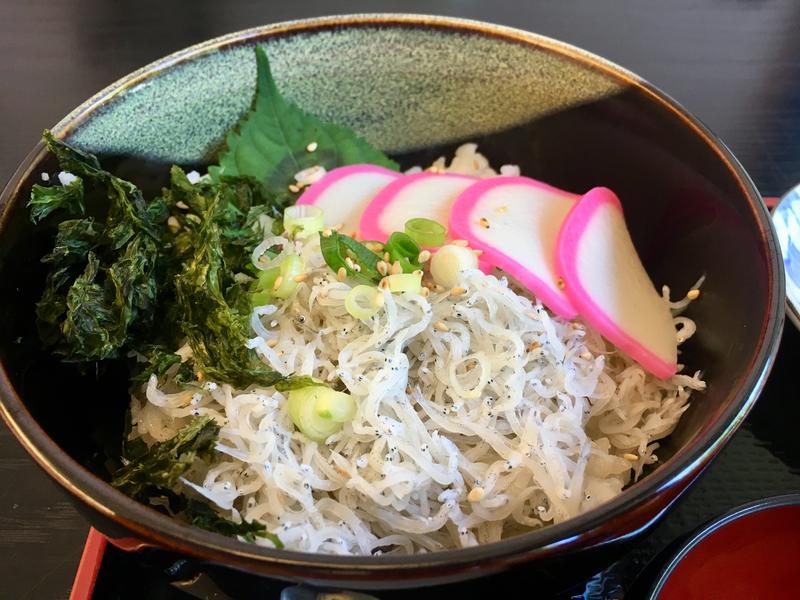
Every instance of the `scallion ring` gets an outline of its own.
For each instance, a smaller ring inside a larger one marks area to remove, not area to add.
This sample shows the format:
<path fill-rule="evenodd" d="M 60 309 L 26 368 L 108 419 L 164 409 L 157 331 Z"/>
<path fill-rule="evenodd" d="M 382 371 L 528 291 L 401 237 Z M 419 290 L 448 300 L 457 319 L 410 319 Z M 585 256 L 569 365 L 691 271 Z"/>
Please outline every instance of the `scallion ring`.
<path fill-rule="evenodd" d="M 285 208 L 283 216 L 283 224 L 286 231 L 296 239 L 300 239 L 315 234 L 323 229 L 324 225 L 324 217 L 322 209 L 313 205 L 295 205 Z"/>
<path fill-rule="evenodd" d="M 352 420 L 356 412 L 356 403 L 352 396 L 346 393 L 336 391 L 324 385 L 314 385 L 288 391 L 288 412 L 295 426 L 306 436 L 315 441 L 321 442 L 341 429 L 343 423 Z"/>
<path fill-rule="evenodd" d="M 394 293 L 399 293 L 406 292 L 416 294 L 422 293 L 422 272 L 415 273 L 405 273 L 389 275 L 384 278 L 385 284 L 390 291 Z"/>
<path fill-rule="evenodd" d="M 256 289 L 259 291 L 271 292 L 275 281 L 280 274 L 280 267 L 276 266 L 265 270 L 259 271 L 256 282 Z"/>
<path fill-rule="evenodd" d="M 286 299 L 294 292 L 298 284 L 295 278 L 303 273 L 305 268 L 305 264 L 302 258 L 297 255 L 288 255 L 281 263 L 279 268 L 280 272 L 281 282 L 277 287 L 273 289 L 274 294 L 277 298 Z"/>
<path fill-rule="evenodd" d="M 345 298 L 345 307 L 349 314 L 358 319 L 362 320 L 366 320 L 378 313 L 379 306 L 376 300 L 377 296 L 381 292 L 374 287 L 366 285 L 357 285 L 349 292 Z"/>
<path fill-rule="evenodd" d="M 257 291 L 250 294 L 250 302 L 251 308 L 268 305 L 272 299 L 272 295 L 267 291 Z"/>
<path fill-rule="evenodd" d="M 405 223 L 405 231 L 420 247 L 436 247 L 444 244 L 446 237 L 447 229 L 439 223 L 433 220 L 425 218 L 413 218 Z"/>
<path fill-rule="evenodd" d="M 410 273 L 421 268 L 421 266 L 418 262 L 418 258 L 420 251 L 419 245 L 407 234 L 400 232 L 394 232 L 390 236 L 385 245 L 384 250 L 389 253 L 391 264 L 398 262 L 404 273 Z"/>

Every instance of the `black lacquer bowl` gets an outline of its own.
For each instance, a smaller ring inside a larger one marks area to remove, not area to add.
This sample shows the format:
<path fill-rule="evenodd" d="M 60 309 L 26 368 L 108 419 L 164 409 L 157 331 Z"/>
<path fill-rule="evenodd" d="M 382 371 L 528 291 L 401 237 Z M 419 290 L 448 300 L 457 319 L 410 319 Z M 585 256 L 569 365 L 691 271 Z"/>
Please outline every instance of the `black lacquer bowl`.
<path fill-rule="evenodd" d="M 660 517 L 725 444 L 755 402 L 775 355 L 783 322 L 783 269 L 767 212 L 753 184 L 727 148 L 686 111 L 648 83 L 621 68 L 571 46 L 522 31 L 474 22 L 425 16 L 361 15 L 293 22 L 254 29 L 204 43 L 161 60 L 117 82 L 76 109 L 53 129 L 57 135 L 99 154 L 111 168 L 153 193 L 164 180 L 164 164 L 203 165 L 223 134 L 248 105 L 254 79 L 252 44 L 265 44 L 280 88 L 295 102 L 322 117 L 353 128 L 406 165 L 425 163 L 468 140 L 476 140 L 494 164 L 517 163 L 525 174 L 576 192 L 601 184 L 613 188 L 622 200 L 637 248 L 653 280 L 684 292 L 704 272 L 703 298 L 688 309 L 699 330 L 680 357 L 691 369 L 702 368 L 708 383 L 659 453 L 663 463 L 612 501 L 572 520 L 497 543 L 468 549 L 408 557 L 334 557 L 260 548 L 184 525 L 122 495 L 106 483 L 105 456 L 121 438 L 127 398 L 124 368 L 112 367 L 84 375 L 48 356 L 37 342 L 33 306 L 43 287 L 44 268 L 38 261 L 52 242 L 53 228 L 30 225 L 25 200 L 40 171 L 55 169 L 40 144 L 27 156 L 0 198 L 1 410 L 7 424 L 39 464 L 86 508 L 92 523 L 113 538 L 134 538 L 155 546 L 252 573 L 343 586 L 381 588 L 426 585 L 488 575 L 522 564 L 538 576 L 539 585 L 563 584 L 606 561 Z"/>

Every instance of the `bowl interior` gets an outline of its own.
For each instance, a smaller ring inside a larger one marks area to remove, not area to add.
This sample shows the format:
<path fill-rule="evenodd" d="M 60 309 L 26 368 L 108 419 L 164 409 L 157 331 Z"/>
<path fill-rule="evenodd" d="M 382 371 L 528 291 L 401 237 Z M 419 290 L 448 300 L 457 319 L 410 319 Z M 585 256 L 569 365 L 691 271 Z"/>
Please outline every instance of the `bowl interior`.
<path fill-rule="evenodd" d="M 737 510 L 709 524 L 693 535 L 683 548 L 669 561 L 650 596 L 651 600 L 698 600 L 715 596 L 736 600 L 763 597 L 797 597 L 800 592 L 800 582 L 797 577 L 796 565 L 800 555 L 800 506 L 797 495 L 788 495 L 765 500 Z"/>
<path fill-rule="evenodd" d="M 80 108 L 56 127 L 70 141 L 101 155 L 105 165 L 153 195 L 165 181 L 167 163 L 201 166 L 249 102 L 255 73 L 251 43 L 263 43 L 272 61 L 279 87 L 302 107 L 325 118 L 352 127 L 396 157 L 404 167 L 428 163 L 465 141 L 476 141 L 494 165 L 519 164 L 524 174 L 578 193 L 600 184 L 614 189 L 622 200 L 635 244 L 655 284 L 668 284 L 679 297 L 702 275 L 706 275 L 702 296 L 686 313 L 698 323 L 698 330 L 679 358 L 689 372 L 701 369 L 708 383 L 658 454 L 662 460 L 701 451 L 692 445 L 708 431 L 731 424 L 720 420 L 745 402 L 753 368 L 762 369 L 765 339 L 775 335 L 776 272 L 770 231 L 747 183 L 689 120 L 628 76 L 574 49 L 501 30 L 443 27 L 434 23 L 331 23 L 324 26 L 266 29 L 167 59 Z M 53 440 L 73 458 L 106 479 L 105 463 L 118 449 L 128 400 L 124 367 L 115 364 L 83 371 L 52 359 L 38 344 L 33 307 L 41 292 L 45 270 L 38 260 L 48 249 L 54 229 L 50 222 L 34 227 L 28 220 L 25 201 L 40 171 L 55 172 L 50 158 L 34 165 L 4 203 L 0 241 L 0 293 L 3 300 L 0 358 L 25 406 Z"/>

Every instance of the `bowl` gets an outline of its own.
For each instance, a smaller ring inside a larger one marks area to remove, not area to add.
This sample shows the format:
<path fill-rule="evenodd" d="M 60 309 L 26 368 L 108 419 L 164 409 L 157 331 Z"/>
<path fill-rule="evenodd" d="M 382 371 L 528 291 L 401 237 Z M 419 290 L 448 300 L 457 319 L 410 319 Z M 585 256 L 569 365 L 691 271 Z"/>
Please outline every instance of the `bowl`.
<path fill-rule="evenodd" d="M 782 196 L 772 215 L 782 255 L 786 281 L 786 311 L 787 315 L 795 326 L 800 328 L 800 186 L 795 186 Z"/>
<path fill-rule="evenodd" d="M 800 559 L 800 495 L 790 494 L 756 501 L 737 508 L 703 526 L 688 539 L 668 561 L 657 578 L 655 586 L 647 597 L 651 600 L 753 600 L 777 598 L 796 598 L 800 596 L 800 582 L 797 571 L 797 564 Z"/>
<path fill-rule="evenodd" d="M 201 167 L 250 101 L 254 79 L 253 44 L 265 45 L 279 86 L 292 101 L 323 118 L 353 128 L 405 165 L 426 164 L 465 141 L 475 139 L 494 164 L 517 163 L 527 175 L 576 192 L 605 184 L 620 195 L 636 246 L 652 279 L 684 292 L 704 273 L 703 300 L 692 304 L 688 313 L 698 324 L 698 332 L 680 357 L 692 369 L 702 369 L 708 384 L 659 451 L 662 464 L 610 502 L 570 520 L 492 544 L 417 556 L 347 557 L 316 555 L 257 547 L 182 524 L 117 492 L 106 481 L 105 459 L 119 447 L 127 399 L 124 369 L 113 366 L 86 374 L 52 359 L 38 344 L 32 308 L 43 286 L 44 270 L 38 260 L 46 251 L 54 231 L 28 223 L 25 204 L 31 185 L 55 165 L 40 143 L 30 152 L 4 190 L 0 202 L 0 280 L 3 314 L 0 340 L 0 407 L 7 424 L 32 456 L 83 507 L 92 524 L 119 543 L 146 544 L 260 575 L 361 588 L 413 587 L 489 575 L 524 563 L 542 586 L 563 584 L 603 566 L 663 514 L 733 435 L 760 393 L 776 352 L 783 323 L 783 273 L 775 236 L 766 210 L 752 182 L 724 144 L 668 96 L 625 69 L 575 47 L 524 31 L 471 21 L 415 15 L 351 15 L 290 22 L 235 33 L 183 50 L 130 74 L 83 103 L 54 127 L 57 136 L 95 153 L 117 174 L 133 177 L 148 194 L 162 185 L 167 162 Z"/>

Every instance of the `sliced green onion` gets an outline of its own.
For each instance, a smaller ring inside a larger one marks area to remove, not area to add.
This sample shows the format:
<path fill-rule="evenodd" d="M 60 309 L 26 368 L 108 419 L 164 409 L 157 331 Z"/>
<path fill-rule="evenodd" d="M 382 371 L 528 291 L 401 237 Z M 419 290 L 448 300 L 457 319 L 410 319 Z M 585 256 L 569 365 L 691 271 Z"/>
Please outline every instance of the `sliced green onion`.
<path fill-rule="evenodd" d="M 415 218 L 405 222 L 405 233 L 409 235 L 419 246 L 426 247 L 433 247 L 442 245 L 445 241 L 447 231 L 446 227 L 435 221 L 425 218 Z"/>
<path fill-rule="evenodd" d="M 259 271 L 256 280 L 251 288 L 250 302 L 252 307 L 268 304 L 275 298 L 286 299 L 293 293 L 299 283 L 294 278 L 304 273 L 305 265 L 303 259 L 296 255 L 288 255 L 279 266 Z"/>
<path fill-rule="evenodd" d="M 324 225 L 324 216 L 323 212 L 319 207 L 312 205 L 295 205 L 285 208 L 283 216 L 283 225 L 286 231 L 295 238 L 303 238 L 315 234 L 323 229 Z"/>
<path fill-rule="evenodd" d="M 352 396 L 346 393 L 328 389 L 326 393 L 318 394 L 314 408 L 318 417 L 338 423 L 345 423 L 351 421 L 355 415 L 356 411 L 356 404 Z"/>
<path fill-rule="evenodd" d="M 251 308 L 253 308 L 266 305 L 271 303 L 272 298 L 272 294 L 267 291 L 257 291 L 250 294 L 250 300 Z"/>
<path fill-rule="evenodd" d="M 406 273 L 389 275 L 384 278 L 385 284 L 391 292 L 396 293 L 407 292 L 417 294 L 421 293 L 422 289 L 422 271 L 414 273 Z"/>
<path fill-rule="evenodd" d="M 288 411 L 291 418 L 298 430 L 311 439 L 316 441 L 321 442 L 341 429 L 343 423 L 351 420 L 356 412 L 356 403 L 352 396 L 342 392 L 338 392 L 324 385 L 315 385 L 288 391 Z"/>
<path fill-rule="evenodd" d="M 410 273 L 421 268 L 418 259 L 420 249 L 416 242 L 407 234 L 400 232 L 393 232 L 387 241 L 384 250 L 390 254 L 390 263 L 399 262 L 404 273 Z"/>
<path fill-rule="evenodd" d="M 407 234 L 400 232 L 395 232 L 391 234 L 384 247 L 384 251 L 389 252 L 393 260 L 396 260 L 404 257 L 410 259 L 416 259 L 420 251 L 419 245 Z"/>
<path fill-rule="evenodd" d="M 280 272 L 281 281 L 277 288 L 274 288 L 275 281 L 273 281 L 273 292 L 276 297 L 283 299 L 288 298 L 294 291 L 297 287 L 298 283 L 294 278 L 304 272 L 305 266 L 303 259 L 297 255 L 288 255 L 281 263 L 279 268 Z"/>
<path fill-rule="evenodd" d="M 251 308 L 270 304 L 273 299 L 273 289 L 275 281 L 280 274 L 280 267 L 274 267 L 272 268 L 258 271 L 256 280 L 250 285 L 250 302 Z"/>
<path fill-rule="evenodd" d="M 378 294 L 382 294 L 375 287 L 364 285 L 358 285 L 351 290 L 345 298 L 345 307 L 350 315 L 361 320 L 367 320 L 376 314 L 380 308 L 376 300 Z"/>
<path fill-rule="evenodd" d="M 363 283 L 376 283 L 380 280 L 381 276 L 376 267 L 380 257 L 362 244 L 347 236 L 332 230 L 328 236 L 320 234 L 320 251 L 327 265 L 336 273 L 343 267 L 347 275 Z M 348 265 L 346 258 L 350 258 L 353 263 L 358 264 L 361 270 L 357 271 Z"/>
<path fill-rule="evenodd" d="M 275 281 L 280 274 L 280 267 L 273 267 L 271 268 L 259 271 L 257 276 L 256 289 L 259 291 L 271 292 Z"/>
<path fill-rule="evenodd" d="M 430 263 L 430 273 L 436 283 L 448 288 L 456 287 L 459 283 L 459 274 L 464 270 L 478 268 L 478 259 L 474 252 L 468 248 L 451 244 L 443 246 L 433 254 Z"/>

